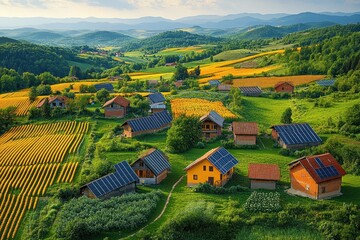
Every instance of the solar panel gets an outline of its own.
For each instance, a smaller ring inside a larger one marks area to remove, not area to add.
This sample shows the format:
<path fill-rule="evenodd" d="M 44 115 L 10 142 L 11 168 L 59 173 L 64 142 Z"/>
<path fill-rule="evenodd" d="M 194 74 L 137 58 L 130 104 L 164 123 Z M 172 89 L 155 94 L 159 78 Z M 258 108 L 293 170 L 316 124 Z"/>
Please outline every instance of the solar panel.
<path fill-rule="evenodd" d="M 277 131 L 280 138 L 284 143 L 288 145 L 295 144 L 300 144 L 317 143 L 321 143 L 322 141 L 321 139 L 308 124 L 304 123 L 306 124 L 300 124 L 278 125 L 273 128 Z"/>
<path fill-rule="evenodd" d="M 111 92 L 114 91 L 114 88 L 112 84 L 108 83 L 103 83 L 99 84 L 95 84 L 94 86 L 96 89 L 98 91 L 102 89 L 105 89 Z"/>
<path fill-rule="evenodd" d="M 238 163 L 238 160 L 224 148 L 219 148 L 218 150 L 211 154 L 208 158 L 211 163 L 223 174 L 225 174 L 233 167 Z"/>
<path fill-rule="evenodd" d="M 320 80 L 318 81 L 315 82 L 320 86 L 325 87 L 333 86 L 335 84 L 335 80 Z"/>
<path fill-rule="evenodd" d="M 148 95 L 148 99 L 152 102 L 150 103 L 156 103 L 165 102 L 166 100 L 164 96 L 160 93 L 155 93 Z"/>
<path fill-rule="evenodd" d="M 315 160 L 320 167 L 323 168 L 325 167 L 320 158 L 315 158 Z"/>
<path fill-rule="evenodd" d="M 240 90 L 243 95 L 248 96 L 258 96 L 262 94 L 263 93 L 260 87 L 256 86 L 251 86 L 247 87 L 239 87 Z"/>
<path fill-rule="evenodd" d="M 157 150 L 156 150 L 151 153 L 143 158 L 143 159 L 145 163 L 152 171 L 155 175 L 159 175 L 160 174 L 164 171 L 171 168 L 171 166 L 169 162 L 161 151 Z"/>
<path fill-rule="evenodd" d="M 220 81 L 216 80 L 210 80 L 209 83 L 209 85 L 216 86 L 220 85 L 221 84 Z"/>
<path fill-rule="evenodd" d="M 149 116 L 135 119 L 129 120 L 127 122 L 130 126 L 134 132 L 142 131 L 161 128 L 166 125 L 172 122 L 172 117 L 168 111 L 162 111 L 153 114 Z"/>

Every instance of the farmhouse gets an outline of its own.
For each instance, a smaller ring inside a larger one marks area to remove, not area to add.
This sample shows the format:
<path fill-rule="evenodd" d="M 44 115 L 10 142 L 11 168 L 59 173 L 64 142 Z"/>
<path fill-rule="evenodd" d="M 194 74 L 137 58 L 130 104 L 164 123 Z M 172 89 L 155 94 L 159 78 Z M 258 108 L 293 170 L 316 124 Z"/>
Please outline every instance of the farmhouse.
<path fill-rule="evenodd" d="M 329 198 L 341 195 L 341 189 L 342 177 L 347 173 L 330 153 L 326 153 L 319 155 L 311 156 L 300 158 L 289 163 L 291 188 L 287 191 L 292 194 L 309 197 L 315 199 L 320 199 Z"/>
<path fill-rule="evenodd" d="M 267 189 L 272 190 L 276 189 L 276 181 L 280 181 L 280 170 L 277 164 L 268 164 L 250 163 L 248 169 L 248 176 L 250 180 L 251 189 Z"/>
<path fill-rule="evenodd" d="M 115 172 L 102 177 L 87 184 L 80 188 L 80 193 L 90 198 L 96 198 L 107 199 L 114 196 L 119 196 L 123 194 L 128 193 L 135 192 L 136 187 L 136 183 L 138 183 L 139 179 L 129 164 L 125 161 L 115 165 Z"/>
<path fill-rule="evenodd" d="M 152 104 L 165 103 L 166 100 L 162 93 L 157 92 L 155 93 L 149 94 L 148 97 L 147 97 L 151 105 Z"/>
<path fill-rule="evenodd" d="M 192 186 L 201 183 L 208 183 L 214 186 L 224 186 L 232 176 L 234 170 L 234 166 L 238 164 L 238 160 L 223 147 L 218 147 L 209 151 L 186 167 L 185 170 L 187 173 L 187 186 Z"/>
<path fill-rule="evenodd" d="M 50 108 L 57 108 L 55 107 L 62 108 L 66 108 L 67 103 L 68 99 L 66 96 L 54 96 L 46 98 L 45 98 L 38 103 L 37 108 L 41 108 L 44 104 L 46 100 L 44 99 L 48 99 L 48 101 Z"/>
<path fill-rule="evenodd" d="M 172 119 L 172 117 L 168 111 L 161 111 L 163 112 L 158 112 L 146 117 L 144 117 L 133 119 L 127 121 L 120 126 L 122 126 L 124 130 L 123 134 L 125 137 L 129 137 L 131 138 L 142 134 L 153 133 L 157 132 L 166 128 L 170 127 Z"/>
<path fill-rule="evenodd" d="M 158 184 L 167 177 L 168 173 L 171 169 L 170 163 L 164 153 L 154 148 L 151 148 L 144 154 L 134 162 L 131 166 L 134 171 L 139 178 L 141 184 Z"/>
<path fill-rule="evenodd" d="M 110 117 L 114 117 L 121 118 L 125 117 L 128 108 L 130 104 L 130 101 L 121 96 L 118 96 L 106 102 L 103 106 L 106 118 Z"/>
<path fill-rule="evenodd" d="M 201 117 L 200 120 L 202 128 L 202 133 L 204 138 L 208 140 L 209 139 L 211 139 L 221 135 L 221 133 L 224 121 L 224 117 L 223 119 L 218 113 L 214 111 L 210 111 L 209 113 Z"/>
<path fill-rule="evenodd" d="M 256 141 L 259 130 L 258 131 L 258 126 L 256 122 L 233 122 L 232 125 L 232 129 L 234 137 L 234 143 L 240 145 L 256 145 Z"/>
<path fill-rule="evenodd" d="M 221 84 L 217 86 L 218 90 L 218 91 L 227 92 L 225 91 L 230 91 L 231 89 L 231 85 Z"/>
<path fill-rule="evenodd" d="M 100 89 L 105 89 L 110 92 L 114 92 L 114 88 L 112 84 L 108 83 L 98 83 L 100 84 L 95 84 L 94 86 L 97 91 L 102 90 Z"/>
<path fill-rule="evenodd" d="M 260 96 L 263 92 L 261 88 L 257 86 L 250 86 L 246 87 L 239 87 L 240 91 L 241 91 L 242 95 L 247 96 L 256 96 L 254 97 Z"/>
<path fill-rule="evenodd" d="M 165 66 L 169 67 L 170 66 L 175 66 L 178 64 L 175 62 L 171 62 L 169 63 L 165 63 Z"/>
<path fill-rule="evenodd" d="M 289 82 L 285 82 L 287 81 L 283 82 L 279 82 L 274 86 L 275 92 L 282 92 L 293 93 L 294 91 L 294 87 L 293 83 Z"/>
<path fill-rule="evenodd" d="M 310 126 L 309 124 L 305 123 L 299 124 L 290 124 L 278 125 L 272 126 L 272 138 L 280 144 L 283 148 L 290 149 L 301 149 L 307 147 L 320 145 L 322 142 L 321 138 L 320 138 Z"/>

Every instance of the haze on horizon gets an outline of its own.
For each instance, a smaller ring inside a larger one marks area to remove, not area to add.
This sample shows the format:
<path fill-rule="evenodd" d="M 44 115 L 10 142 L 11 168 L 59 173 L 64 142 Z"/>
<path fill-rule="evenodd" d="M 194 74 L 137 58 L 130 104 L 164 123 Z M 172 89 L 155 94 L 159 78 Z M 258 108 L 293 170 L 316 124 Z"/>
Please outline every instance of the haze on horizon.
<path fill-rule="evenodd" d="M 202 15 L 224 15 L 240 13 L 258 13 L 262 14 L 283 13 L 287 13 L 291 14 L 303 12 L 360 12 L 360 0 L 304 0 L 300 1 L 294 0 L 220 0 L 0 0 L 0 17 L 36 17 L 59 18 L 85 18 L 89 17 L 106 18 L 137 18 L 147 16 L 156 16 L 171 19 L 176 19 L 189 16 Z"/>

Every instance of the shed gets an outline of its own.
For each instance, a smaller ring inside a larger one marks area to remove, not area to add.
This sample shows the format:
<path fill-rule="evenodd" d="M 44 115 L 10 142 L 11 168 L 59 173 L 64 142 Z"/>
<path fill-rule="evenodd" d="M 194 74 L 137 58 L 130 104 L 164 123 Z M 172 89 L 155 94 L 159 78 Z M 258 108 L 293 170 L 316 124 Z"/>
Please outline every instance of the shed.
<path fill-rule="evenodd" d="M 292 93 L 294 92 L 294 88 L 295 88 L 292 82 L 288 82 L 284 81 L 285 82 L 279 82 L 274 86 L 275 92 L 283 92 Z"/>
<path fill-rule="evenodd" d="M 259 132 L 258 126 L 256 122 L 233 122 L 232 125 L 232 129 L 234 137 L 234 143 L 240 145 L 256 145 L 257 136 Z"/>
<path fill-rule="evenodd" d="M 220 91 L 230 91 L 232 86 L 231 85 L 221 84 L 217 86 L 219 92 Z"/>
<path fill-rule="evenodd" d="M 211 80 L 208 82 L 210 86 L 215 87 L 219 86 L 221 83 L 219 80 Z"/>
<path fill-rule="evenodd" d="M 239 87 L 240 91 L 241 91 L 242 95 L 247 96 L 260 96 L 263 92 L 261 88 L 257 86 L 246 86 L 248 87 L 244 86 L 246 87 Z"/>
<path fill-rule="evenodd" d="M 133 163 L 131 166 L 140 180 L 140 184 L 158 184 L 167 177 L 168 174 L 171 169 L 171 166 L 167 158 L 163 152 L 154 148 L 151 148 Z"/>
<path fill-rule="evenodd" d="M 149 112 L 153 113 L 160 112 L 166 110 L 166 108 L 167 108 L 165 104 L 161 103 L 153 103 L 155 104 L 150 104 L 150 107 Z"/>
<path fill-rule="evenodd" d="M 62 108 L 66 108 L 68 99 L 66 96 L 53 96 L 51 97 L 45 98 L 41 100 L 37 106 L 37 108 L 41 108 L 44 104 L 46 100 L 44 99 L 48 99 L 48 101 L 50 108 L 57 108 L 55 107 Z"/>
<path fill-rule="evenodd" d="M 192 186 L 201 183 L 208 183 L 214 186 L 224 186 L 232 176 L 234 171 L 234 167 L 238 164 L 238 160 L 229 152 L 225 148 L 221 147 L 217 147 L 209 151 L 186 167 L 185 170 L 187 173 L 187 186 Z"/>
<path fill-rule="evenodd" d="M 97 91 L 102 90 L 100 89 L 105 89 L 110 92 L 114 92 L 114 86 L 110 83 L 98 83 L 100 84 L 95 84 L 94 86 Z"/>
<path fill-rule="evenodd" d="M 115 165 L 115 172 L 102 177 L 87 184 L 80 188 L 80 193 L 90 198 L 97 198 L 106 199 L 115 196 L 119 196 L 123 194 L 128 193 L 135 192 L 136 187 L 136 183 L 139 182 L 139 179 L 127 161 L 123 161 Z"/>
<path fill-rule="evenodd" d="M 130 101 L 125 98 L 121 96 L 117 96 L 112 99 L 106 102 L 103 106 L 106 118 L 111 117 L 113 117 L 122 118 L 126 116 L 127 110 L 130 104 Z"/>
<path fill-rule="evenodd" d="M 151 87 L 157 87 L 159 85 L 159 81 L 157 80 L 147 80 L 147 82 L 150 88 Z"/>
<path fill-rule="evenodd" d="M 316 81 L 317 84 L 322 87 L 329 87 L 334 86 L 334 85 L 336 81 L 337 80 L 330 79 L 332 80 L 322 80 Z"/>
<path fill-rule="evenodd" d="M 276 182 L 280 180 L 280 170 L 278 165 L 274 164 L 254 163 L 250 163 L 248 167 L 248 176 L 250 180 L 250 183 L 251 189 L 267 189 L 272 190 L 276 189 Z"/>
<path fill-rule="evenodd" d="M 223 124 L 224 122 L 224 118 L 219 115 L 216 111 L 210 111 L 209 113 L 201 117 L 200 120 L 202 128 L 202 132 L 203 136 L 204 137 L 208 140 L 209 139 L 211 139 L 221 135 L 222 131 Z"/>
<path fill-rule="evenodd" d="M 315 199 L 320 199 L 329 198 L 341 195 L 341 189 L 342 177 L 347 173 L 330 153 L 325 153 L 325 154 L 303 157 L 295 160 L 289 163 L 290 179 L 291 187 L 287 193 L 308 197 Z"/>
<path fill-rule="evenodd" d="M 151 104 L 160 103 L 164 103 L 166 100 L 163 94 L 158 92 L 150 94 L 149 93 L 148 97 L 147 97 L 150 103 Z"/>

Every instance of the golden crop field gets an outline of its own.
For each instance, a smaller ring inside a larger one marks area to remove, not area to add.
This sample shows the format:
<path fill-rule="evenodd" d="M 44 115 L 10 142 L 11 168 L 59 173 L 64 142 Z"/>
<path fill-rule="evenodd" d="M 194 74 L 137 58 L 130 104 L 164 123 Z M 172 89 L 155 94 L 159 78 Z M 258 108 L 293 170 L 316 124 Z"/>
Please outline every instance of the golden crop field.
<path fill-rule="evenodd" d="M 71 91 L 74 92 L 79 92 L 80 90 L 80 85 L 93 85 L 99 83 L 107 83 L 105 82 L 97 82 L 89 81 L 85 81 L 83 82 L 75 82 L 61 83 L 53 85 L 51 85 L 52 92 L 53 91 L 62 91 L 66 89 L 64 88 L 70 88 L 70 85 L 74 86 L 73 87 Z"/>
<path fill-rule="evenodd" d="M 56 123 L 37 125 L 32 124 L 14 127 L 0 137 L 0 236 L 0 240 L 15 238 L 17 231 L 26 212 L 32 209 L 35 209 L 39 198 L 45 194 L 48 187 L 54 184 L 56 177 L 58 182 L 72 182 L 75 175 L 78 163 L 62 163 L 65 159 L 67 154 L 75 153 L 80 145 L 84 135 L 88 131 L 89 123 L 83 122 L 60 122 Z"/>
<path fill-rule="evenodd" d="M 34 106 L 37 106 L 40 101 L 45 97 L 43 96 L 39 97 L 38 96 L 34 102 L 30 102 L 28 97 L 12 97 L 12 95 L 11 95 L 1 98 L 0 99 L 0 109 L 5 108 L 12 106 L 16 107 L 15 114 L 18 116 L 23 116 L 27 115 L 29 109 Z"/>
<path fill-rule="evenodd" d="M 208 113 L 213 110 L 215 111 L 223 117 L 226 118 L 237 118 L 235 114 L 234 114 L 228 109 L 224 106 L 222 102 L 218 101 L 212 102 L 207 100 L 196 98 L 178 98 L 171 100 L 171 106 L 173 114 L 175 118 L 179 117 L 181 114 L 185 114 L 187 116 L 195 116 L 200 117 Z"/>

